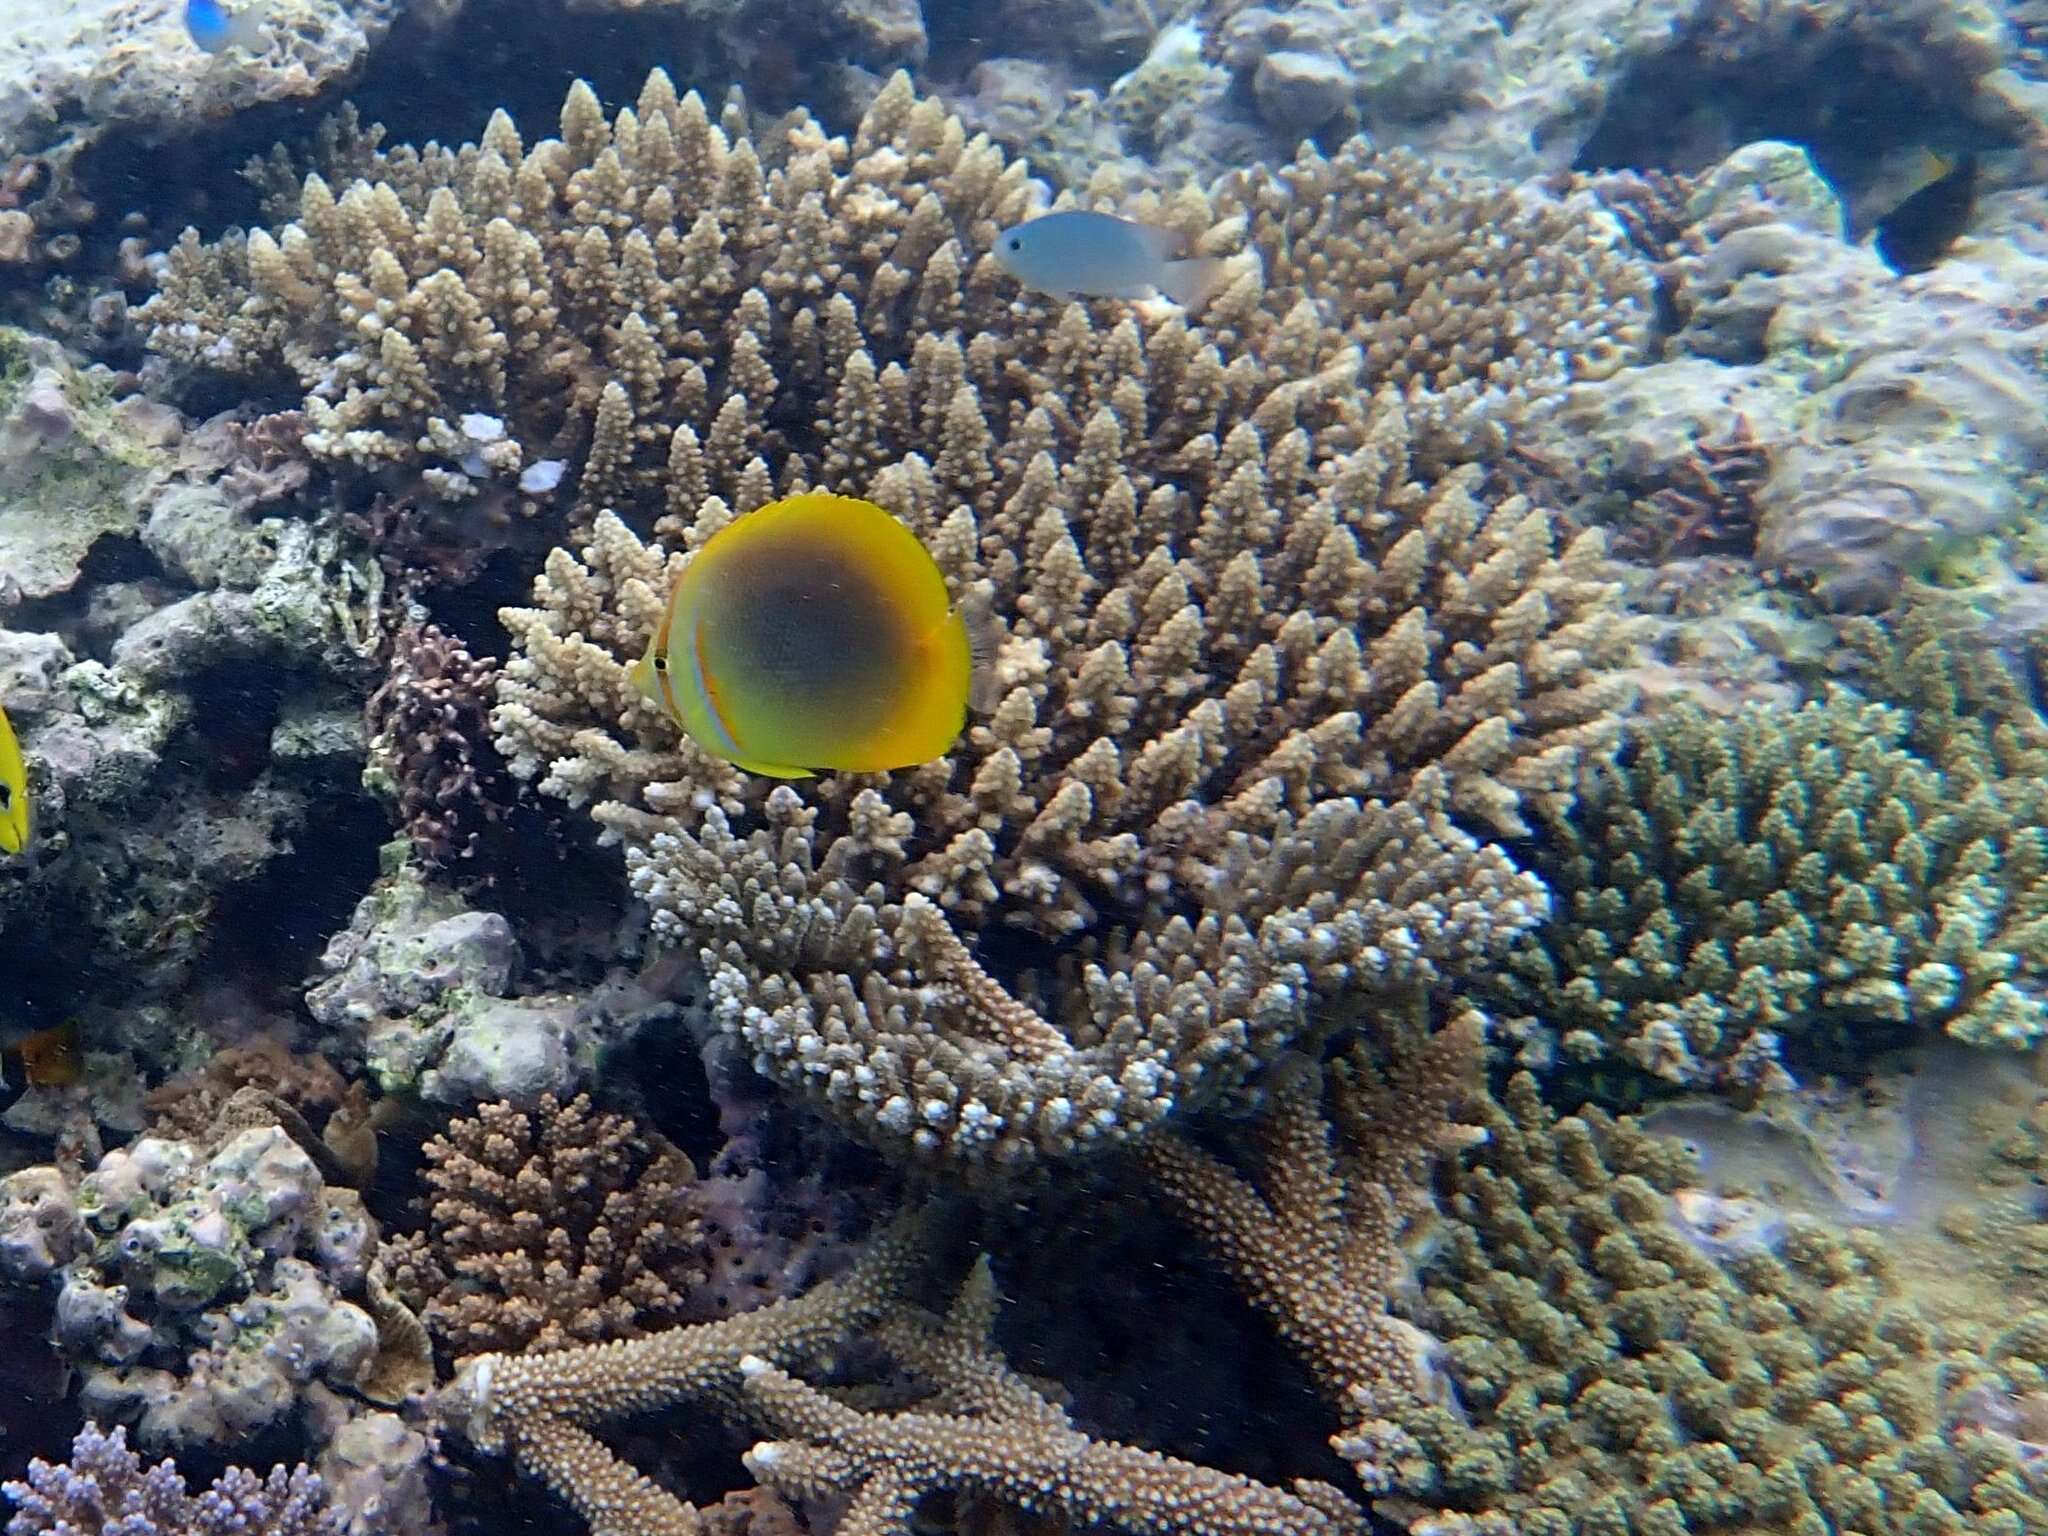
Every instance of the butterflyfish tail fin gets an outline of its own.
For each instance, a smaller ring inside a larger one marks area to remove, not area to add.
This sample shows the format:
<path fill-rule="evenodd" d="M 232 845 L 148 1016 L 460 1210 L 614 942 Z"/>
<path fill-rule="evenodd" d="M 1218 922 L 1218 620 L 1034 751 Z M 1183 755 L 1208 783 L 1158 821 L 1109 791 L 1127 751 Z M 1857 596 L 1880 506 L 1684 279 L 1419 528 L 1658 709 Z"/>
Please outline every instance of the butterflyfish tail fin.
<path fill-rule="evenodd" d="M 997 670 L 997 662 L 1007 632 L 994 612 L 988 583 L 979 583 L 961 599 L 958 610 L 967 632 L 970 657 L 969 706 L 975 713 L 988 714 L 999 703 L 1004 691 Z"/>
<path fill-rule="evenodd" d="M 1202 309 L 1226 283 L 1230 264 L 1222 257 L 1195 257 L 1163 263 L 1156 286 L 1164 296 L 1191 312 Z"/>

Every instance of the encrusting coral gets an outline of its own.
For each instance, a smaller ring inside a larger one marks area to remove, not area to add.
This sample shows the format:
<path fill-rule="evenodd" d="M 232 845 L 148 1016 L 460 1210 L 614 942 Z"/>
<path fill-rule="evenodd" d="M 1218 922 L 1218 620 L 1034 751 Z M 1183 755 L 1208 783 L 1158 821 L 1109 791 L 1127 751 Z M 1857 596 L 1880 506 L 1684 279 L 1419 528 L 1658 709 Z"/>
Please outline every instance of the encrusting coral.
<path fill-rule="evenodd" d="M 1480 501 L 1473 471 L 1414 479 L 1402 410 L 1361 396 L 1359 350 L 1306 300 L 1278 301 L 1248 269 L 1194 326 L 1186 318 L 1014 300 L 984 252 L 996 229 L 1029 211 L 1023 169 L 893 83 L 849 145 L 798 119 L 772 169 L 659 77 L 612 123 L 580 88 L 564 111 L 563 136 L 524 153 L 502 117 L 475 149 L 380 160 L 388 180 L 341 196 L 309 181 L 301 223 L 238 248 L 183 248 L 158 303 L 158 345 L 253 366 L 281 356 L 284 315 L 310 312 L 378 346 L 295 354 L 336 385 L 309 403 L 314 451 L 378 462 L 460 452 L 485 475 L 525 474 L 526 444 L 566 455 L 588 433 L 576 498 L 581 538 L 550 557 L 532 606 L 503 614 L 515 638 L 493 723 L 512 772 L 599 812 L 664 940 L 703 951 L 714 973 L 716 1023 L 749 1044 L 761 1066 L 885 1148 L 982 1169 L 1114 1142 L 1233 1082 L 1306 1027 L 1310 998 L 1359 984 L 1403 987 L 1482 960 L 1543 912 L 1543 892 L 1466 826 L 1519 830 L 1525 805 L 1562 803 L 1582 752 L 1611 739 L 1628 642 L 1594 537 L 1567 541 L 1554 518 L 1520 500 Z M 776 790 L 702 757 L 626 684 L 681 560 L 733 516 L 812 483 L 872 496 L 927 540 L 959 594 L 984 593 L 1008 624 L 999 703 L 947 759 L 879 781 L 838 777 Z M 506 435 L 479 450 L 446 413 L 476 401 L 501 411 Z M 970 946 L 1014 933 L 1001 981 Z M 1205 229 L 1215 210 L 1190 203 L 1157 213 Z"/>
<path fill-rule="evenodd" d="M 426 1143 L 427 1224 L 424 1231 L 395 1238 L 385 1249 L 394 1284 L 452 1358 L 489 1351 L 516 1353 L 639 1335 L 688 1318 L 708 1278 L 708 1257 L 692 1203 L 694 1172 L 686 1155 L 620 1115 L 595 1110 L 585 1095 L 565 1105 L 550 1097 L 529 1114 L 508 1103 L 488 1104 Z"/>
<path fill-rule="evenodd" d="M 2048 1028 L 2048 730 L 2014 716 L 1999 726 L 1954 710 L 1944 726 L 1913 709 L 1863 702 L 1841 690 L 1794 712 L 1754 704 L 1726 719 L 1685 704 L 1637 726 L 1620 761 L 1596 766 L 1579 806 L 1556 824 L 1540 866 L 1558 901 L 1557 919 L 1481 987 L 1488 1006 L 1558 1032 L 1556 1049 L 1569 1060 L 1596 1060 L 1613 1050 L 1642 1070 L 1677 1083 L 1731 1082 L 1752 1091 L 1783 1085 L 1786 1037 L 1835 1031 L 1839 1047 L 1874 1024 L 1943 1031 L 1964 1043 L 2026 1047 Z"/>

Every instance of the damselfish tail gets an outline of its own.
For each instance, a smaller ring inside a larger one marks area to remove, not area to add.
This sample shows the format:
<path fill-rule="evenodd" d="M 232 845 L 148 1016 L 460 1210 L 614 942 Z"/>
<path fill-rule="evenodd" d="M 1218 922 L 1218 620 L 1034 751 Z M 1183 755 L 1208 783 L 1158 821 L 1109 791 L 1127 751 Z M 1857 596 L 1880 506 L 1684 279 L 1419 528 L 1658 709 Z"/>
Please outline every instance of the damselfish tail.
<path fill-rule="evenodd" d="M 1224 258 L 1196 257 L 1169 261 L 1162 264 L 1156 286 L 1163 295 L 1190 311 L 1200 310 L 1219 292 L 1228 277 L 1228 263 Z"/>

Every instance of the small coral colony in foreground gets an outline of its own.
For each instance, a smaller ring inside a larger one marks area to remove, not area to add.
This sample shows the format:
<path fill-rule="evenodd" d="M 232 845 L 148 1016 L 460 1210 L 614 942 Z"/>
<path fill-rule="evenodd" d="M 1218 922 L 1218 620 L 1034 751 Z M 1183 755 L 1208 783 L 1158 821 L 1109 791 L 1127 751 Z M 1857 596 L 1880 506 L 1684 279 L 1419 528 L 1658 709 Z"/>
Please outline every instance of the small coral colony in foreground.
<path fill-rule="evenodd" d="M 2018 1536 L 2048 1532 L 2048 654 L 2048 10 L 2030 0 L 1269 0 L 502 0 L 59 0 L 0 18 L 0 910 L 13 982 L 0 1009 L 0 1458 L 8 1536 L 902 1536 L 922 1530 L 1277 1536 Z"/>

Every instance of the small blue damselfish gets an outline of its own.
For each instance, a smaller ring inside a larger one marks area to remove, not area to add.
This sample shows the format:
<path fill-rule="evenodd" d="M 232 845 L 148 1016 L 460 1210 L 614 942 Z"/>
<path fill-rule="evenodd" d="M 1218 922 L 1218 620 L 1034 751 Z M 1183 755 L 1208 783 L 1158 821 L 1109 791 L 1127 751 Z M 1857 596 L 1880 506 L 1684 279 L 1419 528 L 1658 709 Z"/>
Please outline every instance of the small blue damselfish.
<path fill-rule="evenodd" d="M 185 23 L 193 43 L 205 52 L 216 54 L 236 46 L 252 52 L 261 52 L 266 44 L 261 29 L 271 7 L 271 0 L 248 0 L 238 8 L 231 9 L 220 0 L 186 0 Z"/>

